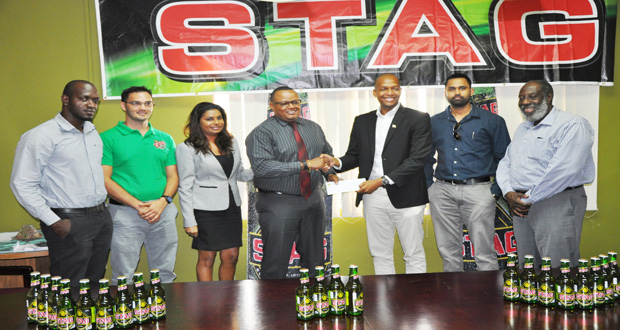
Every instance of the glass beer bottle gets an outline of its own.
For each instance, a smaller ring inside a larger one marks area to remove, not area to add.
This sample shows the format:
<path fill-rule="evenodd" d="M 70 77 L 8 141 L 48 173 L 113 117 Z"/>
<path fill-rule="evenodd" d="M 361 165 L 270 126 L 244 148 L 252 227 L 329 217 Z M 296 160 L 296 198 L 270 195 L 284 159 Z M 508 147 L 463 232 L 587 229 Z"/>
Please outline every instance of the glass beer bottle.
<path fill-rule="evenodd" d="M 297 320 L 311 320 L 314 316 L 314 304 L 312 298 L 312 292 L 311 288 L 309 284 L 309 272 L 307 268 L 301 268 L 300 271 L 300 284 L 297 288 L 295 293 Z"/>
<path fill-rule="evenodd" d="M 328 287 L 329 301 L 329 310 L 330 314 L 335 315 L 340 315 L 344 314 L 345 306 L 345 286 L 342 281 L 340 277 L 340 266 L 337 264 L 333 264 L 331 267 L 331 280 Z"/>
<path fill-rule="evenodd" d="M 51 294 L 50 286 L 51 278 L 51 274 L 42 274 L 40 277 L 41 282 L 40 286 L 40 290 L 37 299 L 37 318 L 39 326 L 47 327 L 49 323 L 49 313 L 48 315 L 49 308 L 48 301 Z"/>
<path fill-rule="evenodd" d="M 593 300 L 593 282 L 591 277 L 588 271 L 588 259 L 578 259 L 578 272 L 574 279 L 575 290 L 575 303 L 576 307 L 583 310 L 587 310 L 591 311 L 594 307 Z"/>
<path fill-rule="evenodd" d="M 607 254 L 600 254 L 599 256 L 601 263 L 601 273 L 604 277 L 605 295 L 605 303 L 608 305 L 613 305 L 614 301 L 614 291 L 610 272 L 611 270 L 609 266 L 609 258 Z"/>
<path fill-rule="evenodd" d="M 150 307 L 150 316 L 151 320 L 157 320 L 164 319 L 166 316 L 165 291 L 161 285 L 161 281 L 159 273 L 159 269 L 151 269 L 150 272 L 150 286 L 148 292 L 148 303 Z"/>
<path fill-rule="evenodd" d="M 115 327 L 119 329 L 124 329 L 133 326 L 133 315 L 132 302 L 131 297 L 128 291 L 127 280 L 127 276 L 117 276 L 117 293 L 115 298 L 114 307 L 114 317 Z"/>
<path fill-rule="evenodd" d="M 143 273 L 139 272 L 133 275 L 134 289 L 132 293 L 132 306 L 134 317 L 134 324 L 143 324 L 149 322 L 150 307 L 148 304 L 148 295 L 144 286 Z"/>
<path fill-rule="evenodd" d="M 617 264 L 617 253 L 612 251 L 611 251 L 609 252 L 608 252 L 610 267 L 611 280 L 613 289 L 614 291 L 614 295 L 613 293 L 614 300 L 618 300 L 620 297 L 620 282 L 619 284 L 620 271 Z"/>
<path fill-rule="evenodd" d="M 534 262 L 534 257 L 531 255 L 526 255 L 525 257 L 524 268 L 520 276 L 520 291 L 521 301 L 522 301 L 528 304 L 536 304 L 538 296 L 537 293 L 537 277 L 534 270 L 533 266 Z"/>
<path fill-rule="evenodd" d="M 520 296 L 519 292 L 520 288 L 517 261 L 517 255 L 509 252 L 507 266 L 503 274 L 503 294 L 504 300 L 516 302 L 520 300 Z"/>
<path fill-rule="evenodd" d="M 538 276 L 537 280 L 538 302 L 541 305 L 547 307 L 555 307 L 555 280 L 551 273 L 551 258 L 545 257 L 542 260 L 542 265 L 541 272 Z"/>
<path fill-rule="evenodd" d="M 358 274 L 358 265 L 349 265 L 349 277 L 348 281 L 346 285 L 346 314 L 354 316 L 363 314 L 363 287 Z"/>
<path fill-rule="evenodd" d="M 97 330 L 106 330 L 114 328 L 114 301 L 109 291 L 109 281 L 107 278 L 99 279 L 99 295 L 96 304 L 96 315 L 95 322 Z"/>
<path fill-rule="evenodd" d="M 600 258 L 596 257 L 591 257 L 590 260 L 591 273 L 593 282 L 593 298 L 594 306 L 598 308 L 604 307 L 605 303 L 605 293 L 606 289 L 605 284 L 605 279 L 601 273 L 600 268 Z"/>
<path fill-rule="evenodd" d="M 313 302 L 315 305 L 314 309 L 314 313 L 316 317 L 327 317 L 329 310 L 329 304 L 327 292 L 327 287 L 324 281 L 324 266 L 315 266 L 315 272 L 316 280 L 314 284 L 311 289 L 312 291 Z"/>
<path fill-rule="evenodd" d="M 37 306 L 37 299 L 40 289 L 40 272 L 30 272 L 30 288 L 26 296 L 27 316 L 27 322 L 33 324 L 38 323 Z"/>
<path fill-rule="evenodd" d="M 57 312 L 58 304 L 60 297 L 60 284 L 61 276 L 52 276 L 51 279 L 51 287 L 50 296 L 48 300 L 48 328 L 51 330 L 58 330 L 57 321 Z"/>
<path fill-rule="evenodd" d="M 57 309 L 57 325 L 59 330 L 68 330 L 76 328 L 75 319 L 75 305 L 70 292 L 70 279 L 63 279 L 60 281 L 61 287 L 60 296 Z"/>
<path fill-rule="evenodd" d="M 76 303 L 76 326 L 78 330 L 88 330 L 92 329 L 95 322 L 95 303 L 92 298 L 90 294 L 90 279 L 82 279 L 79 281 L 80 285 L 80 294 Z"/>
<path fill-rule="evenodd" d="M 560 259 L 561 267 L 561 274 L 557 277 L 555 285 L 556 285 L 556 304 L 558 308 L 566 310 L 573 310 L 575 306 L 575 302 L 574 283 L 570 275 L 570 260 L 566 259 Z"/>

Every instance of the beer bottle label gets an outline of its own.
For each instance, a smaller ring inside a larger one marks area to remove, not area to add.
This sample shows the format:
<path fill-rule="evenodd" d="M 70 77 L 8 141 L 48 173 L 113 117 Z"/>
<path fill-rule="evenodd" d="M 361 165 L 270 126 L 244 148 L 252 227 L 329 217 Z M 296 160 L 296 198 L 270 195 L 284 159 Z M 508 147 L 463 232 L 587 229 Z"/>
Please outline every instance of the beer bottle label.
<path fill-rule="evenodd" d="M 75 320 L 77 329 L 80 330 L 91 330 L 93 324 L 92 319 L 94 314 L 91 307 L 88 307 L 84 308 L 78 308 L 76 312 L 76 316 Z"/>
<path fill-rule="evenodd" d="M 76 326 L 75 321 L 75 314 L 73 308 L 63 308 L 61 307 L 58 312 L 57 317 L 57 325 L 60 330 L 75 329 Z"/>
<path fill-rule="evenodd" d="M 51 304 L 48 304 L 48 326 L 51 328 L 53 328 L 57 326 L 57 308 Z"/>
<path fill-rule="evenodd" d="M 605 289 L 604 284 L 600 283 L 602 284 L 596 284 L 594 289 L 593 296 L 594 301 L 595 305 L 600 305 L 605 303 Z"/>
<path fill-rule="evenodd" d="M 28 299 L 26 300 L 27 308 L 27 312 L 28 322 L 35 323 L 38 321 L 38 317 L 37 302 L 36 298 L 32 299 L 33 300 Z"/>
<path fill-rule="evenodd" d="M 37 317 L 39 325 L 48 325 L 48 313 L 47 302 L 41 302 L 37 304 Z"/>
<path fill-rule="evenodd" d="M 137 299 L 139 300 L 133 300 L 132 303 L 134 318 L 138 323 L 140 323 L 148 321 L 149 317 L 150 309 L 146 300 L 142 299 Z"/>
<path fill-rule="evenodd" d="M 557 288 L 558 295 L 557 296 L 557 305 L 561 307 L 569 307 L 574 306 L 575 302 L 575 294 L 573 290 L 571 287 L 563 285 L 558 285 Z"/>
<path fill-rule="evenodd" d="M 592 305 L 593 303 L 593 295 L 590 289 L 585 285 L 584 285 L 580 287 L 576 293 L 576 304 L 580 307 L 588 307 Z"/>
<path fill-rule="evenodd" d="M 545 305 L 555 304 L 555 293 L 554 288 L 548 286 L 547 284 L 543 283 L 538 291 L 538 298 L 539 302 Z"/>
<path fill-rule="evenodd" d="M 96 323 L 96 330 L 105 330 L 112 329 L 114 325 L 114 312 L 112 306 L 107 306 L 105 307 L 101 307 L 97 308 Z"/>
<path fill-rule="evenodd" d="M 312 318 L 312 317 L 314 313 L 314 305 L 312 299 L 311 300 L 309 296 L 296 296 L 296 303 L 297 317 L 301 319 L 307 319 Z"/>
<path fill-rule="evenodd" d="M 326 293 L 318 293 L 313 296 L 313 300 L 315 301 L 315 313 L 318 315 L 325 315 L 328 313 L 329 309 L 329 302 L 328 297 Z"/>
<path fill-rule="evenodd" d="M 520 289 L 520 293 L 521 297 L 522 300 L 528 302 L 533 302 L 537 301 L 537 292 L 536 288 L 531 281 L 528 281 L 524 282 Z"/>
<path fill-rule="evenodd" d="M 166 314 L 166 305 L 164 300 L 159 296 L 155 296 L 153 297 L 149 297 L 150 313 L 151 318 L 156 319 L 163 318 Z"/>
<path fill-rule="evenodd" d="M 115 323 L 122 327 L 126 327 L 132 324 L 133 320 L 133 312 L 131 308 L 128 304 L 120 304 L 116 306 L 115 305 L 114 314 Z"/>
<path fill-rule="evenodd" d="M 345 299 L 344 294 L 342 291 L 334 290 L 330 290 L 329 292 L 330 306 L 330 311 L 335 312 L 340 312 L 344 311 L 345 303 Z"/>
<path fill-rule="evenodd" d="M 518 282 L 516 283 L 512 281 L 514 280 L 508 279 L 504 282 L 503 289 L 503 293 L 505 298 L 511 299 L 515 299 L 519 298 L 519 287 Z"/>

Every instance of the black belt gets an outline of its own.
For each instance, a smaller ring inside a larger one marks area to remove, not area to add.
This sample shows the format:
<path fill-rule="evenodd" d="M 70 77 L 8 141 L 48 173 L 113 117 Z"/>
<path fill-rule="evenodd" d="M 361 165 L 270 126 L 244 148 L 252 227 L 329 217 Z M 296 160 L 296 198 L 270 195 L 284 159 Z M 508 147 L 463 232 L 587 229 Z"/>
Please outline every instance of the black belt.
<path fill-rule="evenodd" d="M 57 214 L 61 213 L 62 214 L 72 214 L 79 213 L 83 214 L 90 213 L 95 213 L 103 211 L 106 207 L 105 202 L 95 206 L 91 207 L 79 208 L 51 208 L 52 211 Z"/>
<path fill-rule="evenodd" d="M 124 205 L 124 204 L 114 199 L 110 198 L 109 199 L 109 204 L 118 205 Z"/>
<path fill-rule="evenodd" d="M 438 180 L 443 182 L 448 183 L 455 185 L 471 185 L 475 184 L 480 183 L 490 182 L 491 180 L 489 176 L 485 176 L 487 177 L 472 178 L 465 180 Z"/>
<path fill-rule="evenodd" d="M 266 189 L 257 188 L 259 193 L 270 194 L 286 195 L 295 196 L 302 196 L 298 194 L 291 194 L 285 193 L 278 191 L 264 190 Z"/>
<path fill-rule="evenodd" d="M 580 186 L 567 187 L 564 191 L 572 190 L 581 188 L 582 187 L 584 186 L 582 185 L 578 185 Z M 523 194 L 527 192 L 527 190 L 515 190 L 515 192 Z"/>

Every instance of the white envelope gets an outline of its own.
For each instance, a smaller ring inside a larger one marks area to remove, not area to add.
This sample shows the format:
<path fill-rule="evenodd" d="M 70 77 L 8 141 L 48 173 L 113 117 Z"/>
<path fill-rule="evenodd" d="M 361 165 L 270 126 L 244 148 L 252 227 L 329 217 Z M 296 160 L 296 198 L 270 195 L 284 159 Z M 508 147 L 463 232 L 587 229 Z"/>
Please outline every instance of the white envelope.
<path fill-rule="evenodd" d="M 337 193 L 354 192 L 358 190 L 360 184 L 366 181 L 366 180 L 362 178 L 356 179 L 339 181 L 337 185 L 333 182 L 327 182 L 326 188 L 328 196 Z"/>

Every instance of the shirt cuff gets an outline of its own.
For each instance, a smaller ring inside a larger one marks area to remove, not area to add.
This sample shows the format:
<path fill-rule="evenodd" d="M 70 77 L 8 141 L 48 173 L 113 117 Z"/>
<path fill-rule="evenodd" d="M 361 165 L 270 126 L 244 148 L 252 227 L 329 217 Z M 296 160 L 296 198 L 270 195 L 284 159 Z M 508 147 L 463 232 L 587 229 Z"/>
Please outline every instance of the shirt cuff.
<path fill-rule="evenodd" d="M 334 165 L 333 168 L 336 170 L 341 170 L 342 163 L 340 159 L 341 158 L 335 158 L 337 159 L 339 164 L 341 165 L 339 166 Z"/>
<path fill-rule="evenodd" d="M 387 175 L 384 175 L 387 180 L 389 183 L 389 185 L 393 185 L 394 183 L 394 181 L 390 179 Z"/>

